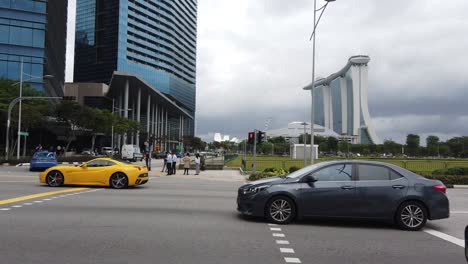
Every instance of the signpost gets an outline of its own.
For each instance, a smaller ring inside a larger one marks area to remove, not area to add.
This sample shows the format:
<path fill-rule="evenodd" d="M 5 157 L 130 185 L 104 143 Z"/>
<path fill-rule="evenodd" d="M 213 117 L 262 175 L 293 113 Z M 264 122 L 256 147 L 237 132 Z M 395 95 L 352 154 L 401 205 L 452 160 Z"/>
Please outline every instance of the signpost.
<path fill-rule="evenodd" d="M 18 135 L 21 136 L 27 136 L 25 137 L 29 136 L 29 133 L 27 132 L 18 132 Z"/>

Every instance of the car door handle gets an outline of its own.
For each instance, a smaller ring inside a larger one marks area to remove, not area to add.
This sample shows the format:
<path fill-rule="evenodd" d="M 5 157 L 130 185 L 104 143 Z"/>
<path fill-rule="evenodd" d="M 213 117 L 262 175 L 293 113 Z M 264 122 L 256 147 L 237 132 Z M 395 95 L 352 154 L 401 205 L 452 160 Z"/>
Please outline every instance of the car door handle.
<path fill-rule="evenodd" d="M 341 189 L 348 190 L 354 189 L 356 187 L 352 186 L 342 186 Z"/>
<path fill-rule="evenodd" d="M 393 185 L 392 188 L 397 189 L 403 189 L 406 187 L 403 185 Z"/>

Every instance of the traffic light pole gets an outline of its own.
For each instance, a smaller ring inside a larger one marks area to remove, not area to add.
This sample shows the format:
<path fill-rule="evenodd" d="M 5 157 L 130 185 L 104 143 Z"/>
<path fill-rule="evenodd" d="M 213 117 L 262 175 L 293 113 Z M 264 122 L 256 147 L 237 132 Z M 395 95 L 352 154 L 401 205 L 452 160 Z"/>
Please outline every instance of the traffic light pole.
<path fill-rule="evenodd" d="M 254 139 L 253 156 L 253 173 L 256 173 L 256 152 L 257 136 L 257 131 L 255 128 L 254 133 Z"/>

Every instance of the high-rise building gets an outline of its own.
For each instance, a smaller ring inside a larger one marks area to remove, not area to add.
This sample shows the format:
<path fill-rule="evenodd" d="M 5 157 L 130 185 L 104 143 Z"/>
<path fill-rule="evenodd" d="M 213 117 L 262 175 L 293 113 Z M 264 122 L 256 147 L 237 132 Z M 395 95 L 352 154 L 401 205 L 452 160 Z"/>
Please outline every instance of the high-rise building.
<path fill-rule="evenodd" d="M 197 22 L 197 0 L 77 0 L 74 82 L 99 82 L 110 84 L 115 72 L 131 74 L 143 80 L 150 85 L 152 89 L 159 91 L 193 117 L 195 113 L 196 75 L 196 44 Z M 185 135 L 194 133 L 194 121 L 190 119 L 185 127 Z M 130 87 L 130 95 L 136 92 L 137 87 Z"/>
<path fill-rule="evenodd" d="M 23 79 L 37 89 L 45 91 L 49 95 L 63 95 L 63 89 L 65 70 L 66 31 L 67 11 L 67 0 L 0 0 L 0 77 L 16 80 L 19 80 L 21 75 L 21 61 L 23 64 Z M 53 75 L 53 77 L 44 81 L 43 75 Z"/>
<path fill-rule="evenodd" d="M 381 142 L 375 132 L 369 112 L 368 105 L 367 89 L 368 79 L 368 64 L 371 59 L 367 56 L 358 55 L 349 58 L 348 63 L 339 71 L 330 75 L 326 78 L 322 78 L 316 81 L 314 86 L 314 101 L 315 123 L 329 129 L 333 130 L 344 139 L 353 143 L 368 144 L 378 144 Z M 311 85 L 304 88 L 306 90 L 311 90 Z"/>

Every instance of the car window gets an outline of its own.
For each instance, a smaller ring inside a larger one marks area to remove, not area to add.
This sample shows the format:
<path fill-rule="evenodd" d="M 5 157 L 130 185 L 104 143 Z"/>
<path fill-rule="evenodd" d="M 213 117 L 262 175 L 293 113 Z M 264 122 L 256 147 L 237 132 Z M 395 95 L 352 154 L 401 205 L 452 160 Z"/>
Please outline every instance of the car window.
<path fill-rule="evenodd" d="M 316 177 L 318 181 L 351 181 L 352 179 L 352 165 L 350 164 L 338 164 L 340 165 L 336 165 L 330 166 L 313 173 L 313 177 L 314 175 Z"/>
<path fill-rule="evenodd" d="M 117 164 L 111 161 L 105 161 L 106 165 L 104 166 L 113 166 Z"/>
<path fill-rule="evenodd" d="M 379 181 L 384 180 L 388 181 L 390 178 L 390 169 L 387 168 L 382 166 L 370 165 L 365 165 L 362 164 L 358 165 L 358 170 L 359 180 L 362 181 Z"/>
<path fill-rule="evenodd" d="M 393 180 L 399 179 L 403 177 L 398 173 L 392 170 L 390 172 L 390 179 Z"/>
<path fill-rule="evenodd" d="M 100 164 L 100 160 L 97 160 L 89 162 L 87 164 L 88 167 L 99 167 L 101 163 Z"/>

